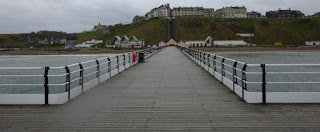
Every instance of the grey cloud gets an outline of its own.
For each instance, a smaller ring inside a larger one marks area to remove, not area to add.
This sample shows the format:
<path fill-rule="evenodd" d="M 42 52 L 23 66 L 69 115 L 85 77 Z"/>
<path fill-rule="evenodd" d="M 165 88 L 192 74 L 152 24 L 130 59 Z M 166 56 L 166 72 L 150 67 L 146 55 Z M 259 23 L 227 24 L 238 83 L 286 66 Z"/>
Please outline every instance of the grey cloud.
<path fill-rule="evenodd" d="M 184 6 L 196 6 L 211 7 L 217 9 L 226 6 L 247 6 L 248 11 L 255 10 L 264 13 L 270 10 L 276 10 L 279 8 L 286 9 L 288 8 L 300 10 L 306 14 L 311 15 L 316 12 L 319 12 L 318 5 L 320 5 L 320 0 L 308 0 L 308 2 L 300 0 L 0 0 L 0 33 L 15 33 L 28 32 L 42 30 L 52 30 L 70 32 L 80 32 L 85 30 L 89 30 L 100 21 L 102 24 L 111 25 L 118 23 L 130 23 L 132 19 L 135 15 L 143 15 L 148 11 L 155 7 L 169 3 L 171 7 Z"/>

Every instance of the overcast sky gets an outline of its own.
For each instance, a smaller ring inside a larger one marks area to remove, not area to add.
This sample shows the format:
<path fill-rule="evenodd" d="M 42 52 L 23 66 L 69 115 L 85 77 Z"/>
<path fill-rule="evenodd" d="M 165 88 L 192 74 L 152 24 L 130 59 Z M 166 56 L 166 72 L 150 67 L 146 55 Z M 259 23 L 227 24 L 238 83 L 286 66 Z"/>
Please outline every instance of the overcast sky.
<path fill-rule="evenodd" d="M 319 11 L 320 0 L 0 0 L 0 33 L 26 33 L 34 31 L 45 30 L 63 31 L 69 33 L 86 31 L 91 29 L 100 22 L 105 25 L 112 25 L 118 23 L 130 23 L 135 15 L 144 15 L 153 8 L 164 4 L 169 3 L 171 7 L 186 6 L 202 6 L 206 8 L 213 8 L 218 9 L 227 6 L 246 6 L 249 12 L 253 10 L 265 14 L 266 11 L 291 8 L 293 10 L 300 10 L 307 15 L 311 15 Z"/>

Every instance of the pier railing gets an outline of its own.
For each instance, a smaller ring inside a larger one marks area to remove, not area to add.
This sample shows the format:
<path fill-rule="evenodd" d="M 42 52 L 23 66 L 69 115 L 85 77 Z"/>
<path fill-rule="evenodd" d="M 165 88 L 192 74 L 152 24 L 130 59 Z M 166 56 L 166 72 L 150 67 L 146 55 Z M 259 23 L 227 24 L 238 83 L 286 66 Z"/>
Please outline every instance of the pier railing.
<path fill-rule="evenodd" d="M 193 49 L 182 47 L 178 47 L 181 51 L 206 70 L 244 100 L 249 103 L 320 103 L 320 86 L 319 88 L 320 81 L 320 64 L 250 64 L 225 57 Z M 294 71 L 289 71 L 294 67 L 303 67 L 300 72 Z M 285 86 L 287 85 L 300 85 L 296 88 L 293 89 L 297 91 L 292 91 L 293 86 Z M 253 88 L 248 89 L 248 85 L 252 85 Z M 308 89 L 312 88 L 313 90 L 302 91 Z M 265 70 L 268 68 L 270 71 Z M 319 71 L 313 71 L 318 69 Z M 312 67 L 314 69 L 309 69 Z"/>
<path fill-rule="evenodd" d="M 63 104 L 72 99 L 91 88 L 96 86 L 121 72 L 138 63 L 139 59 L 139 53 L 144 51 L 144 58 L 146 59 L 163 49 L 165 47 L 158 47 L 156 48 L 150 48 L 133 52 L 122 54 L 115 55 L 93 60 L 57 67 L 0 67 L 0 80 L 8 78 L 16 78 L 16 81 L 7 81 L 12 83 L 5 84 L 6 81 L 0 81 L 0 88 L 10 91 L 10 87 L 20 87 L 14 89 L 27 89 L 24 87 L 37 87 L 35 91 L 42 91 L 35 93 L 16 93 L 12 92 L 4 93 L 0 93 L 0 104 L 46 104 L 44 105 L 53 104 Z M 20 74 L 23 73 L 29 73 L 29 71 L 37 71 L 36 74 L 41 72 L 45 74 L 32 75 L 34 74 Z M 43 78 L 41 79 L 36 79 L 32 82 L 23 80 L 32 79 L 33 78 Z M 6 71 L 4 75 L 1 71 Z M 50 75 L 50 70 L 52 72 Z"/>

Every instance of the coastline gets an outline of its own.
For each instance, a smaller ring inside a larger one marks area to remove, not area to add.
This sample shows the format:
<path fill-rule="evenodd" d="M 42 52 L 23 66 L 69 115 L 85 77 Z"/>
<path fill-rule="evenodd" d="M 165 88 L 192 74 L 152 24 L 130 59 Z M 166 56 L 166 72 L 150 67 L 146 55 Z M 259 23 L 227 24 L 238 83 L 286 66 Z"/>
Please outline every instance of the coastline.
<path fill-rule="evenodd" d="M 69 55 L 86 54 L 117 54 L 131 52 L 141 50 L 143 49 L 122 49 L 118 50 L 112 49 L 77 49 L 73 50 L 55 49 L 39 49 L 35 50 L 29 49 L 19 49 L 21 50 L 5 51 L 0 51 L 0 56 L 11 55 Z"/>
<path fill-rule="evenodd" d="M 237 46 L 235 47 L 191 47 L 191 48 L 199 50 L 206 52 L 226 53 L 235 52 L 246 53 L 271 52 L 320 52 L 320 46 L 277 46 L 264 46 L 244 47 Z M 0 51 L 0 56 L 11 55 L 65 55 L 92 54 L 117 54 L 141 50 L 143 49 L 122 49 L 118 50 L 114 49 L 76 49 L 72 50 L 58 49 L 38 49 L 34 50 L 30 49 L 19 49 L 21 50 L 4 51 Z"/>
<path fill-rule="evenodd" d="M 263 46 L 245 47 L 240 47 L 236 46 L 238 47 L 196 47 L 192 49 L 200 50 L 206 52 L 243 52 L 250 52 L 254 53 L 259 52 L 320 52 L 320 46 L 294 46 L 296 47 L 290 46 L 279 46 L 281 47 L 273 46 Z"/>

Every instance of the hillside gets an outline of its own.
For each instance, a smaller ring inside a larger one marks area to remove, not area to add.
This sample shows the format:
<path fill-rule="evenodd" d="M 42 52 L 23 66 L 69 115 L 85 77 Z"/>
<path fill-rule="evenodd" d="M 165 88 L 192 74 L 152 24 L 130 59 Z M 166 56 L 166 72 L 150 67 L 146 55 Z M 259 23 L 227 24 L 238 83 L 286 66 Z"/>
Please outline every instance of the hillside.
<path fill-rule="evenodd" d="M 86 32 L 80 33 L 78 34 L 78 38 L 77 43 L 81 43 L 86 41 L 94 39 L 99 40 L 103 40 L 105 43 L 106 39 L 106 34 L 105 34 L 101 31 L 89 31 L 91 32 Z"/>
<path fill-rule="evenodd" d="M 201 18 L 188 18 L 184 19 L 175 19 L 175 40 L 204 40 L 208 34 L 209 35 L 213 36 L 215 40 L 229 40 L 244 39 L 234 34 L 239 33 L 253 33 L 256 35 L 246 40 L 259 45 L 271 45 L 275 42 L 282 42 L 286 45 L 300 45 L 305 43 L 303 41 L 320 40 L 320 26 L 319 19 L 223 19 Z M 111 33 L 107 37 L 108 40 L 111 40 L 116 34 L 121 36 L 126 35 L 128 36 L 135 35 L 140 39 L 144 38 L 147 43 L 154 42 L 158 42 L 162 40 L 168 40 L 167 19 L 152 19 L 151 20 L 142 22 L 140 23 L 124 25 L 120 25 L 112 27 Z"/>
<path fill-rule="evenodd" d="M 27 39 L 27 35 L 25 34 L 0 34 L 0 48 L 3 47 L 24 47 L 24 46 L 23 42 L 27 42 L 28 41 Z"/>
<path fill-rule="evenodd" d="M 35 32 L 19 34 L 0 34 L 0 48 L 28 48 L 31 46 L 37 46 L 38 41 L 43 40 L 46 38 L 49 40 L 53 38 L 56 39 L 62 39 L 66 38 L 72 40 L 78 39 L 77 38 L 77 34 L 69 34 L 64 32 L 50 31 L 40 31 L 36 33 Z M 44 47 L 43 45 L 42 47 Z"/>
<path fill-rule="evenodd" d="M 168 23 L 166 19 L 150 19 L 149 21 L 145 21 L 138 23 L 125 25 L 121 25 L 113 26 L 110 30 L 111 34 L 107 36 L 108 40 L 112 40 L 114 37 L 114 36 L 118 35 L 121 37 L 125 35 L 126 35 L 129 37 L 131 37 L 133 35 L 137 37 L 139 39 L 144 39 L 146 43 L 157 43 L 162 40 L 167 40 L 168 38 Z"/>
<path fill-rule="evenodd" d="M 275 42 L 282 42 L 286 45 L 302 45 L 306 41 L 320 41 L 320 20 L 319 19 L 233 19 L 199 18 L 181 18 L 175 20 L 175 40 L 204 40 L 208 34 L 209 35 L 213 36 L 215 40 L 236 40 L 243 39 L 258 45 L 271 45 Z M 108 26 L 109 33 L 105 34 L 100 31 L 94 32 L 94 31 L 75 34 L 67 34 L 62 32 L 44 31 L 36 33 L 22 34 L 0 34 L 0 47 L 14 47 L 27 48 L 35 44 L 40 40 L 53 37 L 56 38 L 78 39 L 77 43 L 81 43 L 93 39 L 97 39 L 106 41 L 111 40 L 116 36 L 122 36 L 126 35 L 130 38 L 133 34 L 139 39 L 144 39 L 146 43 L 157 43 L 163 40 L 168 41 L 168 19 L 162 19 L 154 18 L 149 20 L 138 23 L 125 25 L 119 24 L 112 26 Z M 256 36 L 245 39 L 235 35 L 238 33 L 254 33 Z"/>

